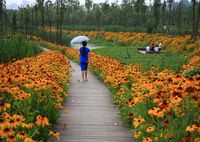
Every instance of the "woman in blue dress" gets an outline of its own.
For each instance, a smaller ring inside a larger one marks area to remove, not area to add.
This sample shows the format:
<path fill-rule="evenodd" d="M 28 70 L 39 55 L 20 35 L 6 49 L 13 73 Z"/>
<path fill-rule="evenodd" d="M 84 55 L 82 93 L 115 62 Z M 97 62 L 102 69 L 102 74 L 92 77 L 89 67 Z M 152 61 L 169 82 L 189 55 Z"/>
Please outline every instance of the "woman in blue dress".
<path fill-rule="evenodd" d="M 83 81 L 87 81 L 88 80 L 87 77 L 87 71 L 89 59 L 91 63 L 91 59 L 89 55 L 90 50 L 87 46 L 86 48 L 87 44 L 87 43 L 85 40 L 83 43 L 82 41 L 83 48 L 82 46 L 79 50 L 80 52 L 79 56 L 80 60 L 80 65 L 82 73 L 82 77 Z"/>

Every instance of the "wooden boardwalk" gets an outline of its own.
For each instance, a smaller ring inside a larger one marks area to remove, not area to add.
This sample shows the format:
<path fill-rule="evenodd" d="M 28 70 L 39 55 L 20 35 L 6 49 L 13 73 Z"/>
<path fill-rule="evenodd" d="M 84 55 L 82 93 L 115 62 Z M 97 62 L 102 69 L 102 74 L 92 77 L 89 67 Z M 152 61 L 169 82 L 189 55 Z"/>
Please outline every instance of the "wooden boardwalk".
<path fill-rule="evenodd" d="M 71 77 L 68 91 L 69 95 L 64 105 L 66 109 L 62 110 L 60 119 L 59 119 L 55 129 L 61 133 L 60 138 L 62 142 L 133 142 L 133 139 L 129 129 L 125 128 L 123 125 L 119 115 L 117 109 L 114 105 L 109 91 L 105 85 L 100 81 L 90 72 L 88 74 L 88 82 L 81 82 L 81 72 L 77 63 L 71 62 L 71 65 L 74 71 Z M 50 139 L 49 142 L 52 142 L 57 140 Z"/>
<path fill-rule="evenodd" d="M 118 111 L 113 102 L 109 91 L 105 85 L 99 80 L 90 72 L 88 72 L 88 82 L 81 82 L 81 73 L 79 65 L 71 61 L 71 64 L 73 71 L 72 75 L 70 79 L 68 92 L 69 96 L 64 104 L 65 109 L 61 111 L 61 116 L 59 119 L 57 124 L 54 129 L 61 133 L 60 138 L 60 142 L 134 142 L 133 138 L 131 134 L 130 129 L 124 127 L 121 120 L 119 114 L 118 116 Z M 58 142 L 54 138 L 50 138 L 47 142 Z M 38 47 L 45 51 L 49 51 L 49 49 L 40 46 Z"/>

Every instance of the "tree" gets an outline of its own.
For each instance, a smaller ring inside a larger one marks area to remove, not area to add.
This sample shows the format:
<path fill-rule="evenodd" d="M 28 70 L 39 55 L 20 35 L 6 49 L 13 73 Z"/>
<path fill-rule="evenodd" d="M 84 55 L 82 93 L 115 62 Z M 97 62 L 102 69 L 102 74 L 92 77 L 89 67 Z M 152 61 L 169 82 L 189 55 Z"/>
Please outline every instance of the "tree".
<path fill-rule="evenodd" d="M 36 34 L 38 37 L 38 5 L 36 3 L 34 7 L 35 11 L 35 26 Z"/>
<path fill-rule="evenodd" d="M 47 10 L 46 10 L 48 22 L 50 33 L 50 39 L 49 39 L 51 42 L 51 28 L 52 24 L 51 17 L 52 16 L 51 9 L 53 5 L 51 0 L 48 0 L 45 4 Z"/>
<path fill-rule="evenodd" d="M 86 24 L 89 25 L 90 29 L 91 29 L 91 22 L 90 21 L 91 17 L 92 13 L 91 15 L 90 11 L 92 7 L 92 2 L 93 4 L 92 0 L 85 0 L 85 7 L 87 11 Z"/>
<path fill-rule="evenodd" d="M 60 5 L 59 0 L 56 0 L 56 42 L 59 42 L 59 35 L 58 37 L 59 33 L 59 9 Z"/>
<path fill-rule="evenodd" d="M 101 4 L 101 8 L 103 12 L 103 19 L 102 19 L 104 24 L 107 25 L 109 24 L 109 20 L 110 10 L 110 6 L 108 2 L 109 1 L 105 1 L 105 2 Z"/>
<path fill-rule="evenodd" d="M 153 11 L 154 19 L 153 24 L 154 22 L 154 31 L 157 32 L 157 28 L 160 22 L 160 13 L 161 1 L 159 0 L 154 0 L 154 7 L 153 5 L 154 10 Z"/>
<path fill-rule="evenodd" d="M 134 6 L 136 13 L 136 27 L 138 31 L 139 29 L 138 30 L 139 26 L 140 26 L 145 22 L 141 20 L 144 18 L 145 10 L 145 6 L 144 2 L 145 4 L 144 0 L 136 0 L 134 4 Z"/>
<path fill-rule="evenodd" d="M 172 8 L 173 0 L 168 0 L 169 12 L 168 20 L 168 24 L 171 25 L 172 23 Z"/>
<path fill-rule="evenodd" d="M 200 13 L 200 2 L 195 1 L 197 0 L 192 0 L 192 5 L 193 3 L 192 8 L 192 31 L 191 40 L 196 40 L 199 32 L 198 29 L 199 31 L 199 27 Z M 196 7 L 198 8 L 197 11 L 197 15 L 196 12 Z"/>
<path fill-rule="evenodd" d="M 43 39 L 45 36 L 45 30 L 44 17 L 44 1 L 46 0 L 36 0 L 36 2 L 41 13 L 41 21 L 42 33 Z"/>
<path fill-rule="evenodd" d="M 87 15 L 92 7 L 92 2 L 93 4 L 92 0 L 85 0 L 85 6 L 87 10 Z"/>
<path fill-rule="evenodd" d="M 3 36 L 3 31 L 4 25 L 3 21 L 5 20 L 3 18 L 5 6 L 5 0 L 0 0 L 0 36 Z"/>
<path fill-rule="evenodd" d="M 162 5 L 162 24 L 163 26 L 166 22 L 166 9 L 167 5 L 166 0 L 164 0 L 164 1 Z"/>
<path fill-rule="evenodd" d="M 100 30 L 100 27 L 102 23 L 103 12 L 102 11 L 99 4 L 96 4 L 92 7 L 94 7 L 94 11 L 95 19 L 96 23 L 94 23 L 98 26 L 98 30 Z"/>
<path fill-rule="evenodd" d="M 181 32 L 182 18 L 182 10 L 183 0 L 180 0 L 178 4 L 177 11 L 177 15 L 176 20 L 177 18 L 177 24 L 176 25 L 179 32 L 180 34 Z"/>
<path fill-rule="evenodd" d="M 64 0 L 60 0 L 60 7 L 61 5 L 60 10 L 60 19 L 59 24 L 60 24 L 59 28 L 60 26 L 59 31 L 59 35 L 60 41 L 61 43 L 62 35 L 62 30 L 63 20 L 65 5 L 66 1 Z"/>
<path fill-rule="evenodd" d="M 12 31 L 14 32 L 11 32 L 15 35 L 17 27 L 17 19 L 16 12 L 13 13 L 12 22 Z"/>

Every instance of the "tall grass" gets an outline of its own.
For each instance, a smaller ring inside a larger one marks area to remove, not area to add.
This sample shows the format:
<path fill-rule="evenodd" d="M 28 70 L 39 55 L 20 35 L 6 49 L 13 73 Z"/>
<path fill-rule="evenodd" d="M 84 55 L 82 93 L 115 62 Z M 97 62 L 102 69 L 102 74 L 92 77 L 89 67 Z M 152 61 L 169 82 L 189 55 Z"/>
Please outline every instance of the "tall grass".
<path fill-rule="evenodd" d="M 41 52 L 43 51 L 39 48 L 37 46 L 35 43 L 27 41 L 27 40 L 20 38 L 14 38 L 6 39 L 1 38 L 0 41 L 0 63 L 5 63 L 9 62 L 13 60 L 21 59 L 27 57 L 31 57 L 36 55 Z"/>
<path fill-rule="evenodd" d="M 102 26 L 92 25 L 73 25 L 63 26 L 63 28 L 69 30 L 86 31 L 99 31 L 116 32 L 136 32 L 153 33 L 158 33 L 174 35 L 180 35 L 191 34 L 191 30 L 190 27 L 186 26 L 180 31 L 180 30 L 175 28 L 170 30 L 170 31 L 163 28 L 163 26 L 159 26 L 157 30 L 155 31 L 154 32 L 152 27 L 148 27 L 150 26 L 148 23 L 146 27 L 136 27 L 130 26 L 114 25 L 106 25 Z"/>
<path fill-rule="evenodd" d="M 36 36 L 37 36 L 43 39 L 44 40 L 58 44 L 62 45 L 66 45 L 69 46 L 70 44 L 70 42 L 73 37 L 70 37 L 72 36 L 68 33 L 64 33 L 63 31 L 61 39 L 60 37 L 57 37 L 56 32 L 51 32 L 51 36 L 50 37 L 50 32 L 47 32 L 46 30 L 45 34 L 44 36 L 41 32 L 35 33 L 32 34 Z"/>

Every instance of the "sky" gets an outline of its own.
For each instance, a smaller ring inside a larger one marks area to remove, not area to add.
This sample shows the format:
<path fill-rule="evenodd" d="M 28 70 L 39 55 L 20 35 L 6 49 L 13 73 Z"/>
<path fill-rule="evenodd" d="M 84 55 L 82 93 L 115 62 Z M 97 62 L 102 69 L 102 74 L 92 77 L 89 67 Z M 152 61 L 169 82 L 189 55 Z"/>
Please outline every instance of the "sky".
<path fill-rule="evenodd" d="M 35 3 L 35 0 L 6 0 L 6 7 L 9 9 L 15 9 L 19 6 L 17 5 L 24 5 L 31 4 Z M 93 0 L 93 3 L 101 3 L 107 1 L 105 0 Z M 117 2 L 115 1 L 121 2 L 121 0 L 107 0 L 110 2 Z M 84 4 L 85 2 L 85 0 L 79 0 L 81 4 Z M 53 0 L 51 1 L 56 1 L 54 0 Z"/>
<path fill-rule="evenodd" d="M 34 4 L 36 0 L 6 0 L 6 5 L 7 9 L 17 9 L 18 7 L 19 6 L 25 5 L 23 6 L 25 6 L 29 4 L 29 5 Z M 102 3 L 106 1 L 107 0 L 92 0 L 94 4 L 95 3 Z M 122 0 L 108 0 L 109 3 L 116 2 L 118 2 L 120 4 Z M 79 0 L 81 5 L 83 5 L 85 2 L 85 0 Z M 152 2 L 153 0 L 145 0 L 146 3 L 149 3 L 150 1 Z M 56 0 L 52 0 L 53 2 Z M 174 0 L 177 1 L 179 0 Z"/>

